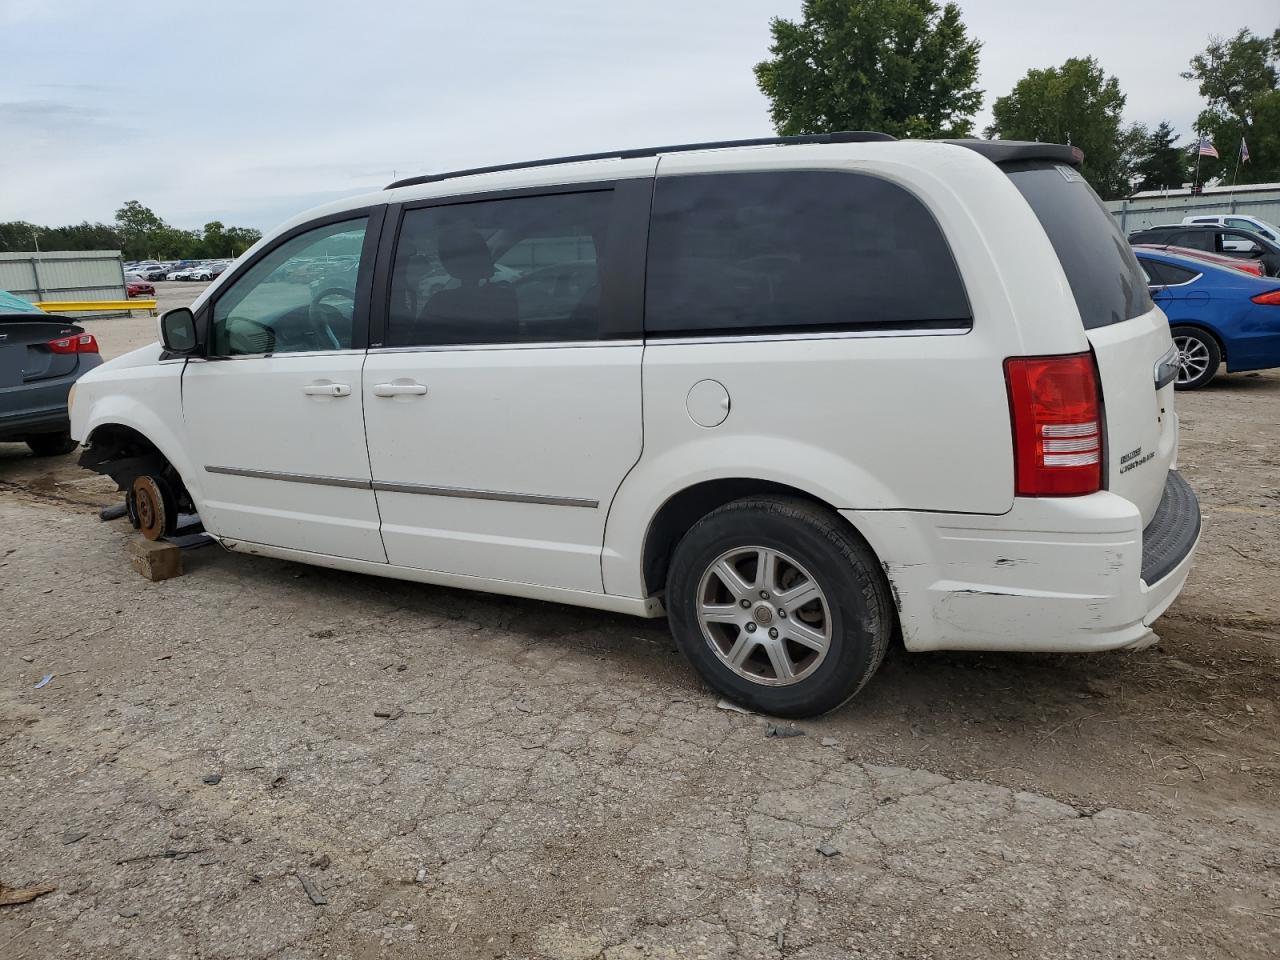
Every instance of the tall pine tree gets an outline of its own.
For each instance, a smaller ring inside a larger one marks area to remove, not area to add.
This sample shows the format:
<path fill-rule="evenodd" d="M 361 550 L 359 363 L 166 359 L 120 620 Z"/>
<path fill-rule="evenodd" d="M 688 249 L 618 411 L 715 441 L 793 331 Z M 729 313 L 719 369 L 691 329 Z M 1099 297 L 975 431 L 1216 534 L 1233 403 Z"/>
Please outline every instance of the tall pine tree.
<path fill-rule="evenodd" d="M 1132 173 L 1136 180 L 1134 191 L 1170 189 L 1179 189 L 1187 179 L 1187 150 L 1177 145 L 1178 136 L 1168 122 L 1161 122 L 1154 130 L 1146 133 L 1138 144 Z"/>

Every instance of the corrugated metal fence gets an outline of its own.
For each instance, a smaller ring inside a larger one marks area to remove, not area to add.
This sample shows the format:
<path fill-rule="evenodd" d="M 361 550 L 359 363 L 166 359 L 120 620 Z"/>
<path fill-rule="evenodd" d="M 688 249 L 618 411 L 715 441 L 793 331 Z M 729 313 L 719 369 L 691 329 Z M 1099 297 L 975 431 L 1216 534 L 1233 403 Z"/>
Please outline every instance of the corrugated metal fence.
<path fill-rule="evenodd" d="M 124 300 L 126 296 L 121 255 L 119 251 L 58 251 L 40 253 L 34 252 L 0 253 L 0 288 L 30 300 Z M 69 314 L 63 315 L 82 319 L 105 316 L 124 316 L 128 314 L 117 313 Z"/>
<path fill-rule="evenodd" d="M 1236 195 L 1226 192 L 1206 192 L 1197 196 L 1142 197 L 1107 202 L 1106 206 L 1116 218 L 1121 229 L 1125 234 L 1159 224 L 1180 223 L 1186 216 L 1227 216 L 1235 214 L 1250 215 L 1280 225 L 1280 191 L 1252 191 Z"/>

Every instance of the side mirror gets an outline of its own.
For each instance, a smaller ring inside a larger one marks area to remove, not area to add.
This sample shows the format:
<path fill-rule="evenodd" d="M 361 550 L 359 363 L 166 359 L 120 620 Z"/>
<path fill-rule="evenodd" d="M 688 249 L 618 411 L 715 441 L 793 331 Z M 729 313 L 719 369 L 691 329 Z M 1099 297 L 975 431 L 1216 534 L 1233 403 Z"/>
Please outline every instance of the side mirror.
<path fill-rule="evenodd" d="M 161 341 L 168 352 L 180 355 L 189 355 L 194 353 L 199 347 L 194 315 L 189 308 L 179 307 L 168 311 L 160 317 L 159 324 Z"/>

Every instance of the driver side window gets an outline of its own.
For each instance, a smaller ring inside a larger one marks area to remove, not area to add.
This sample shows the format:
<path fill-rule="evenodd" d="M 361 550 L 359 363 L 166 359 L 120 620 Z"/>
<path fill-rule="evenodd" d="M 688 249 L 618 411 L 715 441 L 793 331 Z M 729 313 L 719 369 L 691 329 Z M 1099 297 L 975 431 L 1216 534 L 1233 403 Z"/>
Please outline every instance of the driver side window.
<path fill-rule="evenodd" d="M 319 227 L 280 244 L 222 292 L 214 304 L 210 353 L 220 357 L 352 349 L 355 297 L 367 220 L 363 217 Z"/>

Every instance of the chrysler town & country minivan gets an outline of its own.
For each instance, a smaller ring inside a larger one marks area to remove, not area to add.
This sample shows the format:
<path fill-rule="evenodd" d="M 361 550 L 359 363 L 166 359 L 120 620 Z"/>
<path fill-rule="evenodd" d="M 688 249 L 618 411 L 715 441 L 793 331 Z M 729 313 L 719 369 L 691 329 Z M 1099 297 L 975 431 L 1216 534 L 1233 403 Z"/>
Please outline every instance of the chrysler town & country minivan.
<path fill-rule="evenodd" d="M 910 650 L 1089 651 L 1142 646 L 1187 579 L 1201 525 L 1195 496 L 1177 471 L 1176 350 L 1127 242 L 1080 173 L 1078 151 L 1044 143 L 894 141 L 885 135 L 855 133 L 628 151 L 419 177 L 302 215 L 259 242 L 192 304 L 161 317 L 161 342 L 115 359 L 81 379 L 72 409 L 73 435 L 88 446 L 81 462 L 116 479 L 145 535 L 164 537 L 179 511 L 194 510 L 225 549 L 392 577 L 668 618 L 677 643 L 714 689 L 763 712 L 797 717 L 836 708 L 868 682 L 895 636 Z"/>

